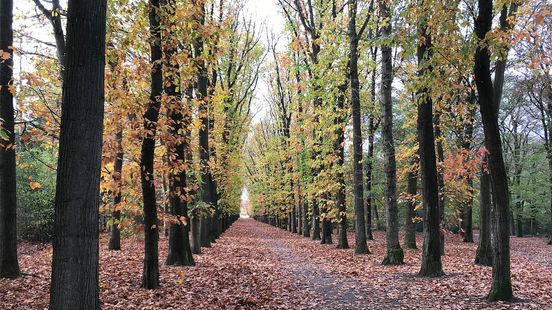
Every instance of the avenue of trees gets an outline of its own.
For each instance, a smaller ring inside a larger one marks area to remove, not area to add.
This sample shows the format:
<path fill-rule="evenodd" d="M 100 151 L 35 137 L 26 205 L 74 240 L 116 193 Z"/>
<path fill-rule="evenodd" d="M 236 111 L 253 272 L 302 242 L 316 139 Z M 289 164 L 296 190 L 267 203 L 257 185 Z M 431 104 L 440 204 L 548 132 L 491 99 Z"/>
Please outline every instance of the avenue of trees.
<path fill-rule="evenodd" d="M 18 240 L 51 242 L 53 249 L 50 297 L 50 309 L 98 309 L 100 232 L 108 233 L 110 252 L 124 249 L 126 237 L 139 235 L 143 238 L 144 252 L 141 287 L 148 290 L 160 287 L 160 266 L 194 266 L 194 256 L 217 240 L 239 216 L 243 189 L 248 188 L 248 212 L 256 219 L 341 249 L 354 248 L 357 255 L 369 255 L 373 230 L 385 230 L 386 250 L 382 265 L 401 265 L 408 250 L 422 247 L 421 277 L 439 277 L 447 274 L 440 259 L 446 252 L 445 235 L 459 232 L 465 242 L 479 242 L 473 263 L 493 267 L 488 301 L 511 301 L 515 298 L 510 275 L 510 236 L 547 235 L 552 245 L 552 5 L 546 0 L 478 0 L 456 1 L 424 0 L 275 0 L 285 21 L 284 33 L 269 34 L 246 15 L 244 0 L 29 0 L 30 12 L 14 12 L 14 0 L 0 0 L 0 278 L 16 278 L 22 275 L 18 261 Z M 169 247 L 167 257 L 159 257 L 159 235 L 167 236 Z M 263 97 L 255 92 L 262 81 L 268 87 Z M 255 115 L 255 102 L 260 102 L 265 115 Z M 416 232 L 423 232 L 423 244 L 416 244 Z M 354 229 L 354 243 L 347 240 Z"/>
<path fill-rule="evenodd" d="M 247 168 L 251 211 L 257 219 L 325 243 L 332 243 L 333 225 L 336 229 L 337 248 L 348 248 L 347 229 L 355 229 L 355 254 L 370 254 L 366 240 L 372 239 L 372 229 L 386 229 L 387 251 L 383 264 L 404 264 L 404 249 L 423 248 L 420 276 L 435 277 L 445 275 L 440 256 L 446 253 L 445 235 L 450 232 L 461 233 L 465 242 L 474 242 L 474 228 L 479 228 L 479 245 L 474 263 L 491 266 L 493 279 L 488 301 L 513 299 L 510 271 L 509 235 L 552 234 L 552 196 L 550 138 L 551 85 L 550 4 L 543 1 L 409 1 L 339 0 L 317 1 L 278 0 L 286 21 L 285 49 L 272 50 L 268 82 L 270 86 L 269 115 L 253 126 L 247 145 Z M 424 245 L 416 245 L 415 232 L 423 231 Z M 399 242 L 400 228 L 404 231 L 404 245 Z"/>

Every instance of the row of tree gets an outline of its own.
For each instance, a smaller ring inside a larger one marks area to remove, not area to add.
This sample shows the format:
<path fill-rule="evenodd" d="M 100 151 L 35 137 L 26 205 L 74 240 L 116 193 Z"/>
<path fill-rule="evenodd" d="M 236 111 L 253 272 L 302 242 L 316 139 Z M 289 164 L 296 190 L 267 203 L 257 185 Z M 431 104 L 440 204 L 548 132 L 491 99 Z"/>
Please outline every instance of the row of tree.
<path fill-rule="evenodd" d="M 444 275 L 440 257 L 445 252 L 444 233 L 447 229 L 461 231 L 465 242 L 473 242 L 473 210 L 479 208 L 480 237 L 475 263 L 493 266 L 493 280 L 488 300 L 512 300 L 509 238 L 514 226 L 522 236 L 524 221 L 540 227 L 540 231 L 552 231 L 552 166 L 546 177 L 537 167 L 546 158 L 551 163 L 549 148 L 551 102 L 550 73 L 550 4 L 543 1 L 502 1 L 494 3 L 490 0 L 445 2 L 432 0 L 414 1 L 320 1 L 278 0 L 286 25 L 287 40 L 284 49 L 278 50 L 276 41 L 271 44 L 272 59 L 268 74 L 271 91 L 268 100 L 270 115 L 254 126 L 248 139 L 247 170 L 252 212 L 258 219 L 325 243 L 332 243 L 333 223 L 337 226 L 337 248 L 347 248 L 348 215 L 354 215 L 355 254 L 369 253 L 366 239 L 372 239 L 372 227 L 381 228 L 378 205 L 384 206 L 387 249 L 383 264 L 402 264 L 404 255 L 399 240 L 399 217 L 404 219 L 404 248 L 416 248 L 415 234 L 417 222 L 423 222 L 424 242 L 420 275 L 434 277 Z M 405 210 L 399 210 L 398 202 L 403 202 Z"/>
<path fill-rule="evenodd" d="M 47 4 L 34 0 L 39 16 L 22 19 L 33 28 L 36 21 L 50 29 L 54 44 L 36 37 L 22 25 L 15 33 L 21 44 L 17 49 L 13 45 L 13 0 L 2 0 L 0 8 L 2 64 L 1 97 L 2 146 L 0 153 L 0 277 L 16 277 L 21 274 L 17 258 L 16 186 L 27 186 L 36 191 L 46 190 L 31 174 L 25 184 L 16 183 L 16 172 L 30 173 L 28 162 L 16 162 L 16 149 L 59 150 L 56 160 L 38 162 L 57 172 L 54 214 L 52 280 L 50 305 L 52 309 L 99 308 L 98 270 L 100 218 L 106 218 L 110 233 L 108 249 L 121 250 L 121 237 L 130 232 L 143 231 L 145 251 L 141 287 L 152 289 L 159 287 L 159 233 L 163 227 L 170 241 L 166 265 L 194 265 L 192 253 L 200 253 L 202 247 L 209 247 L 239 216 L 244 179 L 243 174 L 242 148 L 251 117 L 250 111 L 264 53 L 256 26 L 242 15 L 243 3 L 238 1 L 228 3 L 199 0 L 101 1 L 68 1 L 67 10 L 56 0 Z M 14 53 L 32 63 L 34 69 L 26 71 L 20 67 L 19 78 L 13 76 Z M 18 99 L 14 109 L 13 98 Z"/>

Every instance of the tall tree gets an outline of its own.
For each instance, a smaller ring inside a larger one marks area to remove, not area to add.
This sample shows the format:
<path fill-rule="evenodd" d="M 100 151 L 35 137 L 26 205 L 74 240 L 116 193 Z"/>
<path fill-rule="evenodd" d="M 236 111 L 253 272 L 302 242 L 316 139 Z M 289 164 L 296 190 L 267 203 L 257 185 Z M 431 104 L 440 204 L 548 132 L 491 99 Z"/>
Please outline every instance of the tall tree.
<path fill-rule="evenodd" d="M 433 103 L 428 78 L 431 74 L 433 68 L 431 64 L 431 60 L 433 53 L 431 36 L 428 32 L 428 16 L 424 15 L 419 22 L 419 38 L 420 42 L 417 49 L 418 67 L 418 74 L 422 81 L 422 86 L 418 91 L 418 121 L 417 119 L 420 165 L 422 185 L 422 195 L 424 210 L 424 241 L 421 269 L 419 275 L 427 277 L 438 277 L 444 274 L 441 261 L 440 230 L 439 192 L 437 166 L 437 161 L 435 151 L 435 137 L 433 129 Z M 427 7 L 428 3 L 421 0 L 421 8 Z"/>
<path fill-rule="evenodd" d="M 17 210 L 16 187 L 16 164 L 14 123 L 13 86 L 13 0 L 0 0 L 0 101 L 0 278 L 8 278 L 17 277 L 20 273 L 17 255 L 17 228 L 16 214 Z"/>
<path fill-rule="evenodd" d="M 393 133 L 393 112 L 392 89 L 393 77 L 392 48 L 389 41 L 381 45 L 382 79 L 381 83 L 382 103 L 382 132 L 384 156 L 384 167 L 386 179 L 385 198 L 386 206 L 387 236 L 386 240 L 387 246 L 387 251 L 382 264 L 391 265 L 403 264 L 404 254 L 399 242 L 399 230 L 397 200 L 396 188 L 397 184 L 395 151 Z M 386 0 L 380 1 L 380 9 L 381 19 L 385 24 L 382 28 L 382 36 L 388 41 L 392 34 L 392 23 L 391 19 L 392 13 L 390 1 Z"/>
<path fill-rule="evenodd" d="M 50 309 L 99 309 L 98 264 L 99 259 L 98 218 L 104 103 L 105 38 L 106 32 L 106 1 L 84 1 L 70 0 L 68 4 L 67 25 L 66 65 L 64 75 L 60 140 L 55 205 L 52 274 L 52 281 L 50 293 Z"/>
<path fill-rule="evenodd" d="M 159 232 L 157 212 L 156 191 L 154 180 L 154 162 L 157 125 L 161 103 L 161 97 L 163 89 L 163 79 L 161 35 L 161 27 L 160 23 L 161 17 L 159 0 L 149 0 L 149 7 L 150 43 L 151 85 L 150 98 L 144 116 L 144 136 L 142 141 L 140 162 L 141 172 L 142 194 L 144 214 L 145 253 L 142 277 L 142 287 L 148 289 L 156 289 L 159 285 L 159 277 L 158 246 Z"/>
<path fill-rule="evenodd" d="M 485 146 L 489 152 L 488 157 L 489 171 L 491 182 L 493 205 L 492 215 L 494 222 L 492 241 L 493 248 L 492 283 L 488 297 L 489 301 L 501 300 L 506 301 L 512 301 L 513 295 L 510 273 L 510 256 L 509 233 L 510 209 L 508 182 L 502 151 L 502 145 L 498 120 L 499 105 L 502 87 L 493 86 L 491 68 L 491 54 L 486 36 L 491 30 L 493 18 L 493 0 L 478 0 L 478 14 L 475 24 L 475 34 L 480 41 L 476 49 L 474 61 L 475 61 L 474 71 L 485 138 Z M 496 70 L 501 70 L 500 63 Z M 495 84 L 500 77 L 495 77 Z"/>
<path fill-rule="evenodd" d="M 165 58 L 165 71 L 164 83 L 170 127 L 169 150 L 169 197 L 171 220 L 169 231 L 169 248 L 166 265 L 190 266 L 194 264 L 189 238 L 189 231 L 188 208 L 186 186 L 186 152 L 189 140 L 187 128 L 190 124 L 184 122 L 190 119 L 184 115 L 189 113 L 184 107 L 182 96 L 182 86 L 180 66 L 176 58 L 178 50 L 179 41 L 176 37 L 176 26 L 173 19 L 177 12 L 176 0 L 161 0 L 163 8 L 162 15 L 165 32 L 163 39 Z"/>
<path fill-rule="evenodd" d="M 349 3 L 349 22 L 348 26 L 349 44 L 349 78 L 351 93 L 351 97 L 353 132 L 353 160 L 354 190 L 355 230 L 355 253 L 359 254 L 370 253 L 366 241 L 366 233 L 364 207 L 363 161 L 363 151 L 362 144 L 360 96 L 360 89 L 358 63 L 359 49 L 359 41 L 370 21 L 370 15 L 364 20 L 360 30 L 357 30 L 357 9 L 358 7 L 357 0 L 351 0 Z M 373 0 L 370 5 L 370 14 L 373 8 Z"/>

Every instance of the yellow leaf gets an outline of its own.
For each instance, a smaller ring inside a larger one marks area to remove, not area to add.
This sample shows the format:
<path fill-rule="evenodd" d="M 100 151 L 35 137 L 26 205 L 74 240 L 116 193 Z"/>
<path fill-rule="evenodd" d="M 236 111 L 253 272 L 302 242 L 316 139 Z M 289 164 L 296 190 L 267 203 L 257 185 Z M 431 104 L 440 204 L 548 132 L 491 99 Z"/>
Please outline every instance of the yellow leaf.
<path fill-rule="evenodd" d="M 42 185 L 38 182 L 31 181 L 29 184 L 30 188 L 33 190 L 41 189 L 42 187 Z"/>

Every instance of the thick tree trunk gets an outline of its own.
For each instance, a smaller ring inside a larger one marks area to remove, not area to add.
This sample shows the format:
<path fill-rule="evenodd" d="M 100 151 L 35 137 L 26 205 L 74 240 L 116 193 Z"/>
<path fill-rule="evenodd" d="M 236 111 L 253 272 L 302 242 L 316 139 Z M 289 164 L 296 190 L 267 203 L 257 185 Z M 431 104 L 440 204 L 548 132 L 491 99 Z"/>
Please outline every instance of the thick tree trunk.
<path fill-rule="evenodd" d="M 417 122 L 422 190 L 422 195 L 424 211 L 424 239 L 422 261 L 421 267 L 419 275 L 426 277 L 438 277 L 444 275 L 441 260 L 441 251 L 439 193 L 437 165 L 437 161 L 435 151 L 435 139 L 432 122 L 433 118 L 432 104 L 433 104 L 430 92 L 427 88 L 423 88 L 418 91 L 418 118 Z M 431 38 L 424 25 L 419 29 L 419 33 L 421 42 L 418 46 L 417 54 L 418 60 L 418 75 L 423 78 L 433 70 L 430 61 L 432 57 L 432 45 Z M 422 20 L 421 25 L 425 24 L 426 21 Z"/>
<path fill-rule="evenodd" d="M 98 217 L 99 203 L 104 105 L 105 38 L 106 30 L 106 1 L 80 1 L 70 0 L 68 4 L 67 19 L 67 47 L 65 75 L 63 86 L 61 125 L 55 203 L 53 250 L 52 267 L 52 279 L 50 293 L 50 309 L 99 309 L 98 263 L 99 259 Z"/>
<path fill-rule="evenodd" d="M 142 142 L 141 157 L 141 176 L 144 214 L 145 253 L 142 278 L 142 287 L 148 289 L 156 289 L 159 285 L 158 241 L 159 237 L 159 232 L 157 212 L 156 193 L 154 178 L 154 167 L 155 145 L 157 126 L 163 86 L 163 78 L 162 66 L 160 62 L 162 58 L 161 39 L 159 7 L 159 0 L 150 0 L 149 5 L 149 13 L 150 31 L 151 39 L 150 43 L 151 53 L 151 58 L 150 62 L 152 66 L 151 77 L 151 86 L 150 101 L 144 116 L 144 123 L 145 135 Z"/>
<path fill-rule="evenodd" d="M 121 212 L 120 207 L 122 196 L 122 171 L 123 163 L 124 151 L 122 143 L 123 139 L 123 133 L 122 124 L 118 124 L 119 128 L 116 134 L 115 138 L 117 146 L 117 152 L 115 160 L 114 159 L 113 176 L 114 180 L 117 185 L 116 191 L 113 200 L 112 222 L 111 226 L 110 237 L 108 245 L 108 250 L 121 250 L 120 235 L 120 228 Z"/>
<path fill-rule="evenodd" d="M 4 53 L 8 53 L 9 58 L 0 60 L 0 130 L 9 137 L 6 140 L 0 139 L 0 278 L 16 278 L 20 273 L 17 254 L 17 224 L 16 215 L 17 211 L 16 186 L 16 165 L 15 142 L 14 117 L 13 95 L 10 88 L 13 84 L 13 43 L 13 0 L 0 0 L 0 49 Z"/>
<path fill-rule="evenodd" d="M 489 153 L 488 158 L 494 208 L 492 216 L 496 226 L 492 233 L 493 257 L 492 284 L 488 297 L 488 301 L 511 301 L 513 296 L 510 273 L 510 258 L 509 233 L 510 207 L 508 181 L 502 153 L 502 146 L 498 121 L 499 104 L 496 104 L 496 96 L 493 92 L 493 86 L 491 78 L 490 59 L 490 51 L 486 45 L 480 44 L 476 50 L 474 59 L 475 63 L 474 70 L 476 83 L 479 96 L 479 103 L 485 137 L 485 145 Z M 492 0 L 478 0 L 479 13 L 475 23 L 475 32 L 479 40 L 485 41 L 487 35 L 491 30 L 493 15 L 493 5 Z"/>
<path fill-rule="evenodd" d="M 363 155 L 362 142 L 360 96 L 360 88 L 358 66 L 358 46 L 360 37 L 357 33 L 356 26 L 357 4 L 356 0 L 353 0 L 349 6 L 349 23 L 348 27 L 349 37 L 349 79 L 351 91 L 351 98 L 350 96 L 352 111 L 353 135 L 353 199 L 355 214 L 355 254 L 364 254 L 369 253 L 366 237 L 364 206 L 363 161 Z"/>
<path fill-rule="evenodd" d="M 391 46 L 387 44 L 383 44 L 381 48 L 382 68 L 382 82 L 381 86 L 382 98 L 382 133 L 384 156 L 384 166 L 386 181 L 385 195 L 387 228 L 386 235 L 387 252 L 382 264 L 391 265 L 403 264 L 404 254 L 399 242 L 399 231 L 398 214 L 396 190 L 397 183 L 395 151 L 393 133 L 393 113 L 392 90 L 393 73 L 392 58 L 392 50 Z M 388 20 L 386 25 L 382 27 L 382 37 L 389 38 L 392 32 L 392 26 L 390 21 L 391 13 L 390 4 L 385 0 L 380 3 L 381 7 L 382 20 Z"/>
<path fill-rule="evenodd" d="M 415 170 L 412 167 L 408 174 L 408 181 L 407 186 L 408 200 L 406 203 L 405 235 L 404 242 L 404 247 L 408 249 L 417 249 L 416 240 L 416 225 L 414 219 L 416 216 L 415 208 L 416 206 L 416 202 L 414 198 L 417 194 L 417 186 L 418 176 Z M 413 163 L 417 166 L 417 162 Z"/>

